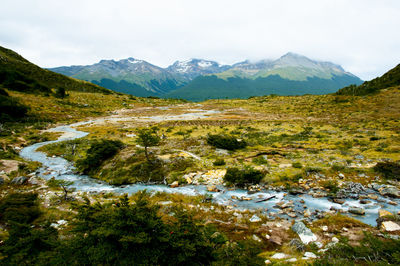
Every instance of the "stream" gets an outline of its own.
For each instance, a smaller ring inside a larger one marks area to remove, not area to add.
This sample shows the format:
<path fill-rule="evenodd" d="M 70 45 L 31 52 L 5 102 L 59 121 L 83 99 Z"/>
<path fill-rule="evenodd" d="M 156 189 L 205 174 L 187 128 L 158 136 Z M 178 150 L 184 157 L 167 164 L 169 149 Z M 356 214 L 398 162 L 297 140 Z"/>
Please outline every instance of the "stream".
<path fill-rule="evenodd" d="M 362 207 L 365 211 L 365 215 L 354 215 L 346 212 L 345 215 L 353 217 L 367 224 L 375 226 L 378 215 L 378 211 L 380 208 L 396 213 L 400 210 L 398 206 L 393 206 L 388 203 L 390 200 L 400 204 L 399 199 L 390 199 L 382 196 L 372 189 L 368 189 L 362 194 L 374 194 L 378 196 L 377 200 L 367 199 L 371 202 L 367 204 L 360 204 L 358 199 L 346 198 L 344 204 L 333 203 L 326 197 L 315 198 L 307 194 L 293 195 L 283 192 L 279 192 L 272 190 L 264 190 L 254 193 L 250 193 L 246 190 L 240 189 L 231 190 L 221 185 L 217 187 L 221 192 L 208 192 L 206 185 L 187 185 L 173 188 L 163 185 L 134 184 L 122 186 L 114 186 L 102 181 L 84 175 L 74 174 L 76 170 L 72 163 L 60 157 L 48 157 L 45 153 L 37 151 L 37 149 L 48 144 L 85 137 L 88 133 L 74 129 L 76 127 L 98 122 L 113 122 L 133 120 L 147 122 L 157 122 L 169 120 L 189 120 L 202 119 L 219 112 L 214 110 L 204 110 L 196 109 L 194 113 L 187 113 L 179 115 L 160 116 L 140 117 L 142 118 L 112 116 L 107 118 L 101 118 L 53 128 L 48 131 L 64 133 L 57 140 L 42 142 L 23 148 L 20 153 L 20 156 L 28 160 L 40 162 L 43 166 L 38 169 L 38 175 L 46 180 L 52 178 L 66 180 L 75 182 L 71 186 L 78 191 L 95 193 L 106 192 L 111 192 L 119 194 L 127 193 L 131 194 L 145 189 L 151 192 L 181 193 L 187 195 L 203 195 L 207 194 L 212 195 L 213 202 L 222 205 L 229 206 L 234 209 L 243 210 L 247 209 L 254 210 L 260 210 L 271 217 L 271 213 L 284 218 L 293 219 L 301 219 L 303 216 L 303 211 L 307 208 L 312 212 L 317 210 L 323 212 L 327 211 L 332 207 L 336 209 L 346 211 L 351 207 Z M 274 207 L 275 204 L 282 201 L 288 202 L 293 201 L 293 208 L 297 215 L 297 218 L 289 218 L 287 214 L 279 213 L 279 209 Z M 241 200 L 231 199 L 236 198 L 246 197 L 248 200 Z M 262 199 L 268 198 L 274 196 L 270 200 L 258 202 Z"/>

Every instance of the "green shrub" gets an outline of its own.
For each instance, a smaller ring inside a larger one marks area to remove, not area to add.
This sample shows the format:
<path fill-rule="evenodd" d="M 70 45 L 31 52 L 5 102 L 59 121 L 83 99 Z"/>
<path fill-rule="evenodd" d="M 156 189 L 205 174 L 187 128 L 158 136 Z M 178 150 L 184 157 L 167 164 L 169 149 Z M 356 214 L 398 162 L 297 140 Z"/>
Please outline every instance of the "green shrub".
<path fill-rule="evenodd" d="M 216 134 L 214 135 L 211 134 L 207 135 L 207 143 L 212 146 L 223 149 L 230 150 L 234 150 L 243 148 L 247 146 L 246 142 L 243 140 L 239 141 L 235 136 L 220 134 Z"/>
<path fill-rule="evenodd" d="M 241 187 L 245 186 L 247 184 L 257 184 L 263 179 L 264 175 L 262 172 L 251 167 L 245 167 L 244 169 L 232 168 L 228 168 L 226 173 L 224 177 L 224 181 Z"/>
<path fill-rule="evenodd" d="M 303 167 L 301 163 L 299 162 L 294 162 L 293 164 L 292 162 L 292 167 L 300 169 Z"/>
<path fill-rule="evenodd" d="M 380 162 L 376 164 L 373 169 L 377 172 L 383 174 L 385 178 L 390 179 L 395 179 L 400 180 L 400 163 L 398 162 Z"/>
<path fill-rule="evenodd" d="M 224 159 L 216 159 L 213 163 L 214 166 L 221 166 L 226 165 L 226 163 Z"/>
<path fill-rule="evenodd" d="M 31 222 L 36 219 L 40 215 L 40 211 L 37 203 L 37 199 L 38 195 L 35 193 L 14 193 L 8 195 L 0 201 L 0 221 L 9 223 L 12 222 L 16 222 L 22 224 L 26 224 Z"/>
<path fill-rule="evenodd" d="M 113 156 L 123 147 L 123 143 L 121 141 L 107 140 L 101 140 L 93 142 L 87 152 L 86 158 L 78 160 L 76 164 L 78 170 L 86 174 L 90 174 L 99 167 L 106 160 Z"/>

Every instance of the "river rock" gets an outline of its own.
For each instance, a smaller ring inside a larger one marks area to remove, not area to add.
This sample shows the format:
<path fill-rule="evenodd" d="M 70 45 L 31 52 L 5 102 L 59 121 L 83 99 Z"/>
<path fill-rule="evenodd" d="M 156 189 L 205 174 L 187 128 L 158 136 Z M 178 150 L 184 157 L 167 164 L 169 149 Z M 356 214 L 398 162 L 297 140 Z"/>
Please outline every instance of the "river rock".
<path fill-rule="evenodd" d="M 179 186 L 179 182 L 178 181 L 174 181 L 174 182 L 170 184 L 171 189 L 172 188 L 175 188 Z"/>
<path fill-rule="evenodd" d="M 252 222 L 260 222 L 263 220 L 261 218 L 254 214 L 250 219 L 249 221 Z"/>
<path fill-rule="evenodd" d="M 365 187 L 362 184 L 353 182 L 349 182 L 347 186 L 347 190 L 351 193 L 355 193 L 357 194 L 362 192 L 365 191 Z"/>
<path fill-rule="evenodd" d="M 399 225 L 396 223 L 392 221 L 383 221 L 381 225 L 381 229 L 388 232 L 400 231 L 400 225 Z"/>
<path fill-rule="evenodd" d="M 345 200 L 344 199 L 334 198 L 332 201 L 335 203 L 340 204 L 344 204 L 345 202 Z"/>
<path fill-rule="evenodd" d="M 292 230 L 299 235 L 299 236 L 301 240 L 304 244 L 308 244 L 309 243 L 317 240 L 317 236 L 314 234 L 313 234 L 311 230 L 305 226 L 303 222 L 299 221 L 298 221 L 292 226 Z"/>
<path fill-rule="evenodd" d="M 18 176 L 20 177 L 15 177 L 11 182 L 11 184 L 21 185 L 25 183 L 28 179 L 29 178 L 22 176 Z"/>
<path fill-rule="evenodd" d="M 383 187 L 382 187 L 378 190 L 381 195 L 383 196 L 387 196 L 396 198 L 400 198 L 400 192 L 396 187 L 392 186 L 385 186 Z"/>
<path fill-rule="evenodd" d="M 212 192 L 219 192 L 219 189 L 214 185 L 208 185 L 207 187 L 207 191 Z"/>
<path fill-rule="evenodd" d="M 363 208 L 355 207 L 350 207 L 348 211 L 351 213 L 359 215 L 363 215 L 365 214 L 365 210 Z"/>

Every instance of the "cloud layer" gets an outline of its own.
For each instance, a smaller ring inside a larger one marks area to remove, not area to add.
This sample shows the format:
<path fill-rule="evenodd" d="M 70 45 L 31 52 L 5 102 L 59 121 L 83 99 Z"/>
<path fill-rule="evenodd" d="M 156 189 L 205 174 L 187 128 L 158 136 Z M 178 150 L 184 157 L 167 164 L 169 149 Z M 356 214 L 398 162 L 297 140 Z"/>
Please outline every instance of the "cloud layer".
<path fill-rule="evenodd" d="M 136 1 L 121 0 L 107 1 L 77 0 L 63 1 L 39 0 L 2 0 L 2 13 L 0 17 L 0 45 L 16 50 L 29 60 L 43 67 L 52 67 L 64 65 L 91 64 L 102 59 L 117 59 L 129 57 L 139 58 L 164 67 L 178 60 L 193 58 L 210 59 L 229 64 L 248 59 L 255 60 L 269 58 L 274 59 L 290 51 L 305 55 L 313 59 L 329 61 L 340 64 L 347 70 L 367 80 L 382 74 L 391 68 L 400 63 L 400 0 L 302 0 L 249 0 L 245 1 L 233 0 L 205 0 L 201 1 L 185 0 L 156 0 Z"/>

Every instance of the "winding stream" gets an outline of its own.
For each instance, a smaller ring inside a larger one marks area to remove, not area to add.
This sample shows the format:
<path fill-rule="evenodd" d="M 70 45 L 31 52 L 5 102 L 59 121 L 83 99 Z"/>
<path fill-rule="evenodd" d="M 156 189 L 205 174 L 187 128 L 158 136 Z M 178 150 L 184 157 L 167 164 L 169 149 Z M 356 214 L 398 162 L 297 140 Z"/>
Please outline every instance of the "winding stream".
<path fill-rule="evenodd" d="M 205 185 L 189 185 L 173 188 L 163 185 L 155 185 L 135 184 L 119 187 L 91 178 L 85 175 L 74 174 L 75 170 L 74 166 L 68 161 L 60 157 L 49 157 L 45 154 L 36 150 L 45 145 L 53 143 L 85 137 L 88 133 L 74 129 L 76 127 L 97 122 L 113 122 L 133 120 L 147 122 L 157 122 L 169 120 L 189 120 L 202 119 L 219 112 L 214 110 L 205 111 L 199 109 L 192 113 L 187 113 L 179 115 L 159 116 L 154 116 L 137 118 L 129 117 L 114 117 L 102 118 L 53 128 L 48 131 L 64 133 L 57 140 L 37 143 L 27 147 L 21 150 L 20 156 L 28 160 L 37 161 L 42 163 L 42 167 L 38 170 L 38 176 L 47 179 L 53 178 L 66 180 L 75 182 L 72 186 L 78 191 L 95 193 L 101 192 L 127 193 L 131 194 L 144 189 L 154 192 L 181 193 L 187 195 L 200 195 L 211 194 L 215 203 L 227 206 L 231 206 L 235 209 L 259 209 L 263 212 L 268 214 L 275 213 L 282 217 L 289 218 L 286 214 L 278 213 L 279 209 L 273 207 L 275 204 L 281 201 L 293 201 L 293 208 L 298 216 L 297 219 L 302 218 L 303 211 L 307 208 L 312 212 L 315 210 L 323 211 L 327 211 L 332 207 L 341 210 L 347 211 L 349 207 L 361 207 L 365 209 L 365 215 L 358 215 L 346 214 L 355 218 L 365 223 L 375 226 L 378 215 L 378 210 L 382 208 L 391 212 L 395 212 L 399 211 L 399 207 L 388 204 L 389 199 L 400 204 L 400 200 L 386 198 L 381 196 L 371 189 L 362 194 L 377 194 L 378 200 L 373 200 L 368 204 L 360 204 L 359 200 L 347 198 L 345 204 L 342 205 L 329 201 L 327 197 L 315 198 L 307 194 L 297 195 L 288 195 L 284 192 L 278 192 L 271 190 L 264 190 L 250 195 L 247 190 L 238 189 L 230 190 L 222 186 L 217 186 L 222 192 L 208 192 Z M 233 200 L 232 196 L 240 198 L 245 196 L 251 200 Z M 268 201 L 258 202 L 261 199 L 267 198 L 272 196 L 276 196 Z"/>

